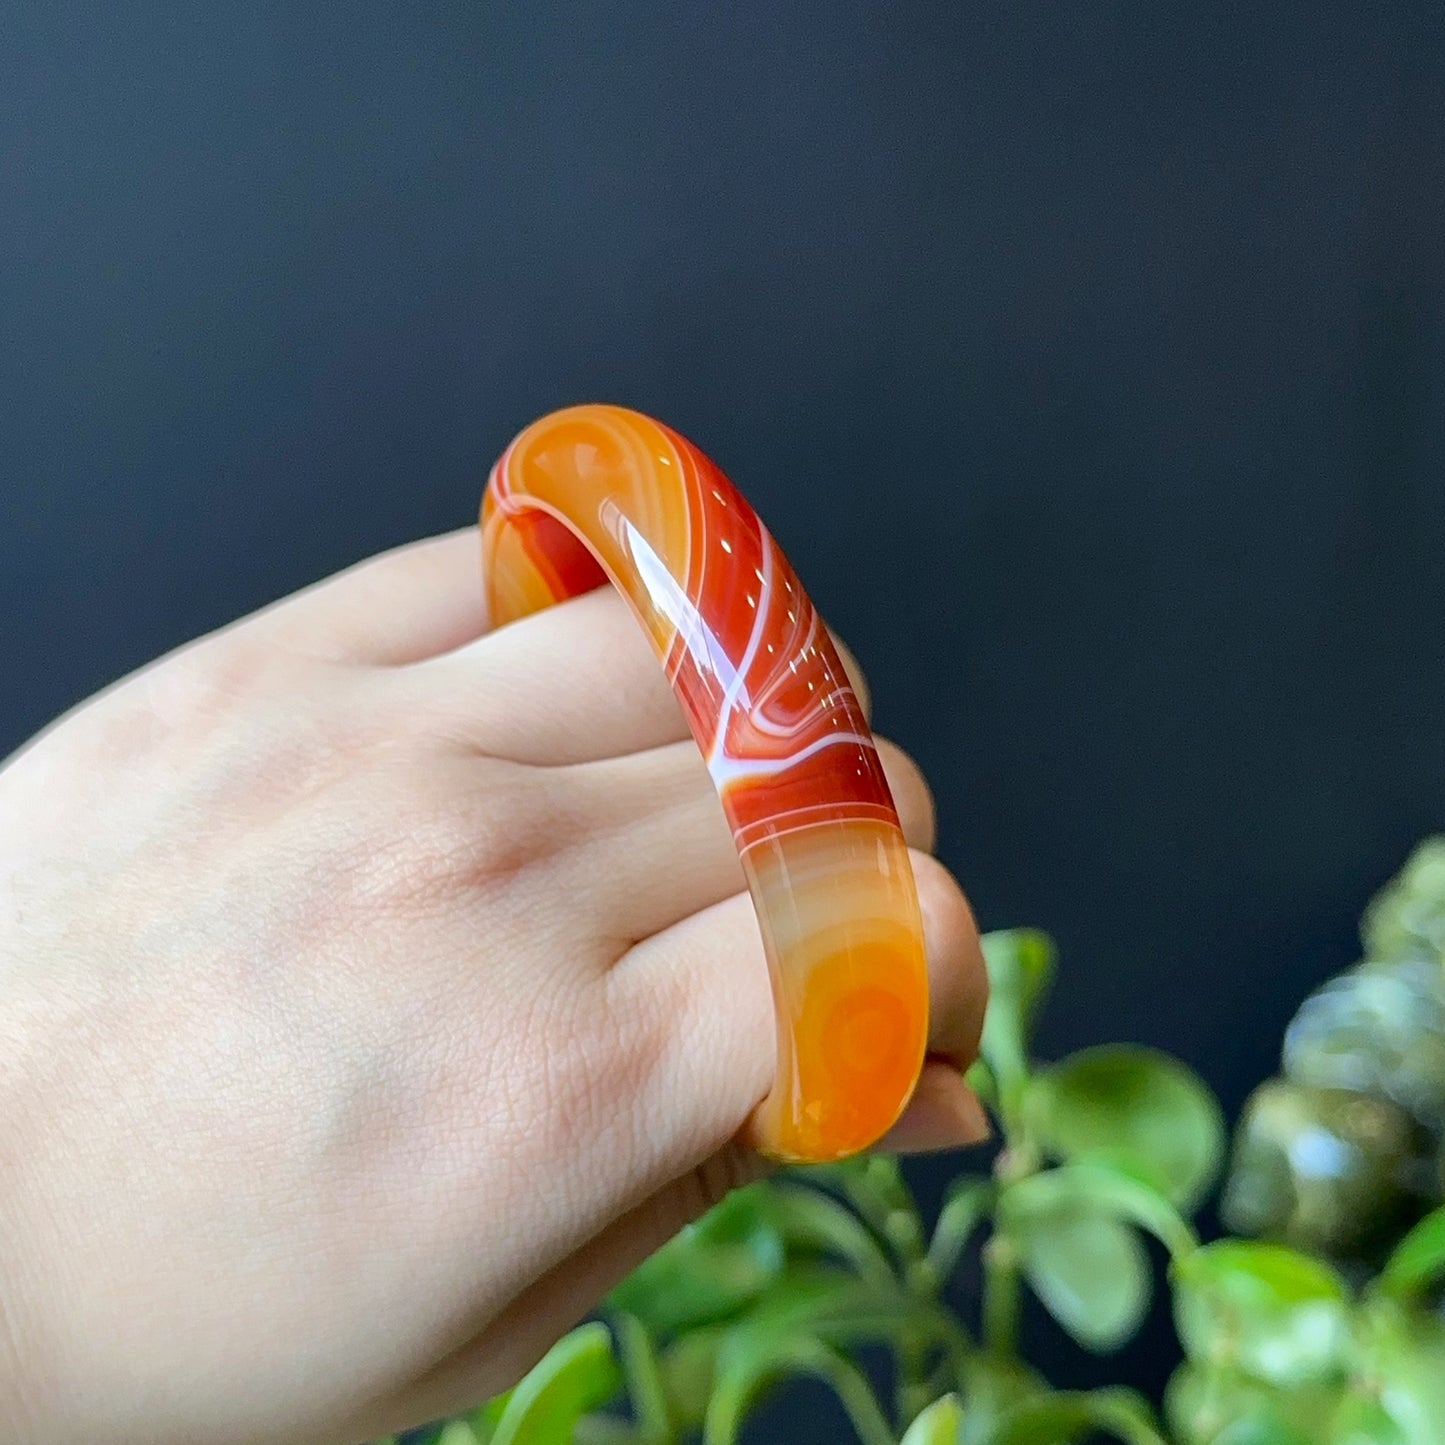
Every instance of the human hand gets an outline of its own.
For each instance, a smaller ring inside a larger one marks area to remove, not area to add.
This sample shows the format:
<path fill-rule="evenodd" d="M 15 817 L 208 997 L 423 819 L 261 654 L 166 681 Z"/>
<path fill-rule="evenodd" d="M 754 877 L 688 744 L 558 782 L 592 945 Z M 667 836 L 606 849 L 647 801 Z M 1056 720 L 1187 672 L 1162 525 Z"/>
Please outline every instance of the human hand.
<path fill-rule="evenodd" d="M 715 791 L 654 657 L 617 596 L 597 592 L 486 635 L 474 529 L 388 553 L 164 658 L 69 714 L 0 769 L 0 1436 L 12 1444 L 348 1444 L 466 1407 L 510 1384 L 629 1268 L 760 1165 L 732 1141 L 773 1078 L 773 1007 L 753 908 Z M 929 953 L 935 1055 L 888 1147 L 937 1148 L 983 1137 L 984 1116 L 959 1074 L 976 1048 L 986 988 L 974 922 L 956 883 L 932 858 L 932 799 L 912 761 L 879 743 L 916 872 Z"/>

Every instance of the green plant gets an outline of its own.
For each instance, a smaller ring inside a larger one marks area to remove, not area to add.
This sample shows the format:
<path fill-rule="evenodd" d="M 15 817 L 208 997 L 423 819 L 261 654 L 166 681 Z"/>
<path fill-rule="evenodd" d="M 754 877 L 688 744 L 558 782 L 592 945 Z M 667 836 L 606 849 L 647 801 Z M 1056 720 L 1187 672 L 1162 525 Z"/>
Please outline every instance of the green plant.
<path fill-rule="evenodd" d="M 403 1438 L 406 1445 L 549 1445 L 553 1442 L 732 1445 L 762 1394 L 789 1377 L 808 1376 L 832 1389 L 862 1445 L 1066 1445 L 1100 1437 L 1147 1445 L 1434 1445 L 1445 1440 L 1445 1325 L 1433 1299 L 1445 1268 L 1445 1219 L 1438 1167 L 1445 1116 L 1445 838 L 1425 843 L 1364 916 L 1365 962 L 1322 987 L 1302 1006 L 1285 1042 L 1282 1077 L 1256 1091 L 1237 1130 L 1222 1212 L 1233 1229 L 1266 1237 L 1200 1242 L 1189 1219 L 1216 1180 L 1227 1138 L 1216 1100 L 1194 1072 L 1165 1054 L 1133 1044 L 1089 1048 L 1048 1066 L 1030 1058 L 1031 1027 L 1055 969 L 1054 947 L 1044 934 L 1018 929 L 985 939 L 992 993 L 979 1061 L 969 1076 L 997 1119 L 1002 1142 L 990 1169 L 957 1178 L 930 1228 L 894 1159 L 879 1155 L 794 1171 L 736 1193 L 658 1252 L 612 1294 L 603 1316 L 564 1338 L 514 1391 L 467 1416 Z M 1164 1252 L 1183 1360 L 1166 1390 L 1163 1423 L 1145 1398 L 1129 1390 L 1057 1391 L 1017 1356 L 1018 1323 L 1026 1289 L 1084 1349 L 1109 1352 L 1139 1330 L 1154 1287 L 1146 1235 Z M 944 1287 L 963 1265 L 980 1271 L 977 1318 L 966 1319 L 945 1304 Z"/>

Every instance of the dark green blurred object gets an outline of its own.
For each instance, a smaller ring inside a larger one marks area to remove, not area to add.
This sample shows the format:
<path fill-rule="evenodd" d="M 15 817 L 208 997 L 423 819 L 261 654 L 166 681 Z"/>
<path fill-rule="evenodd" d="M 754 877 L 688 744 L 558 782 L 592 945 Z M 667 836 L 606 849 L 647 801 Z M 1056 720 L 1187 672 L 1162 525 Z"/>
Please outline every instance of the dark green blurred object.
<path fill-rule="evenodd" d="M 1394 959 L 1365 963 L 1328 981 L 1305 1001 L 1286 1031 L 1282 1066 L 1287 1077 L 1301 1084 L 1372 1094 L 1399 1104 L 1424 1126 L 1437 1132 L 1445 1122 L 1445 970 L 1436 959 L 1413 954 Z"/>
<path fill-rule="evenodd" d="M 1389 1100 L 1339 1089 L 1320 1088 L 1274 1079 L 1254 1091 L 1237 1126 L 1231 1170 L 1221 1204 L 1221 1217 L 1228 1228 L 1239 1233 L 1281 1239 L 1299 1247 L 1336 1256 L 1369 1249 L 1398 1224 L 1407 1207 L 1415 1130 L 1409 1115 Z"/>
<path fill-rule="evenodd" d="M 1304 1001 L 1286 1032 L 1282 1053 L 1283 1078 L 1266 1082 L 1250 1097 L 1237 1127 L 1231 1168 L 1220 1211 L 1226 1225 L 1237 1232 L 1279 1239 L 1348 1263 L 1369 1265 L 1400 1229 L 1442 1198 L 1445 1120 L 1445 836 L 1421 843 L 1398 875 L 1370 901 L 1361 927 L 1367 960 L 1327 981 Z"/>

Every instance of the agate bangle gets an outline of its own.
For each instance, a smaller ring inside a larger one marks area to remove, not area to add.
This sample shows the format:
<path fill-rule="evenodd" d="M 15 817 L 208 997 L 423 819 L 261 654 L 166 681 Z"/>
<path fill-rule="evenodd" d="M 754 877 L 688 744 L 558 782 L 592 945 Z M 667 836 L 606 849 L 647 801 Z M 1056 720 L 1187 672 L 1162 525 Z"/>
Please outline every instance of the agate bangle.
<path fill-rule="evenodd" d="M 747 1136 L 756 1148 L 781 1161 L 824 1161 L 852 1154 L 878 1141 L 906 1105 L 922 1068 L 928 1029 L 928 986 L 918 899 L 906 846 L 867 721 L 826 629 L 783 554 L 738 491 L 702 452 L 663 424 L 618 406 L 584 405 L 555 412 L 529 425 L 508 447 L 491 472 L 481 510 L 485 584 L 491 621 L 499 626 L 610 581 L 626 599 L 656 651 L 698 743 L 731 826 L 762 933 L 778 1022 L 774 1086 L 752 1115 Z"/>

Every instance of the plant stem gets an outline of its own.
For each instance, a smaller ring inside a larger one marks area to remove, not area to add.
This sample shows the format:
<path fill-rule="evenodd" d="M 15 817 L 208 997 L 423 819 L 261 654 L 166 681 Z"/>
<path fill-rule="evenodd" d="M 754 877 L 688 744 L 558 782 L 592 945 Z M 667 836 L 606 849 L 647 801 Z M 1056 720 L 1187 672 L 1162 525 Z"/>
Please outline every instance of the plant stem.
<path fill-rule="evenodd" d="M 654 1347 L 646 1329 L 636 1317 L 623 1314 L 616 1320 L 615 1326 L 627 1388 L 637 1422 L 637 1435 L 651 1445 L 671 1445 L 678 1435 L 670 1417 Z"/>
<path fill-rule="evenodd" d="M 994 1234 L 984 1246 L 981 1259 L 983 1276 L 982 1320 L 984 1345 L 993 1356 L 1011 1358 L 1016 1354 L 1022 1293 L 1018 1259 L 1011 1243 L 1004 1235 Z"/>
<path fill-rule="evenodd" d="M 1018 1254 L 1008 1235 L 999 1229 L 999 1218 L 995 1215 L 995 1230 L 981 1250 L 982 1282 L 982 1332 L 985 1349 L 996 1358 L 1016 1359 L 1022 1300 L 1022 1282 Z M 995 1160 L 994 1174 L 1000 1194 L 1038 1171 L 1041 1162 L 1037 1150 L 1023 1125 L 1021 1113 L 1017 1127 L 1011 1128 L 1005 1118 L 1006 1145 Z"/>
<path fill-rule="evenodd" d="M 898 1376 L 895 1392 L 895 1415 L 899 1431 L 905 1430 L 915 1415 L 930 1403 L 933 1397 L 927 1393 L 926 1367 L 929 1353 L 925 1342 L 909 1331 L 898 1343 L 896 1352 Z"/>
<path fill-rule="evenodd" d="M 894 1435 L 880 1407 L 866 1376 L 854 1365 L 838 1356 L 821 1352 L 815 1359 L 800 1363 L 830 1385 L 844 1407 L 862 1445 L 893 1445 Z"/>

